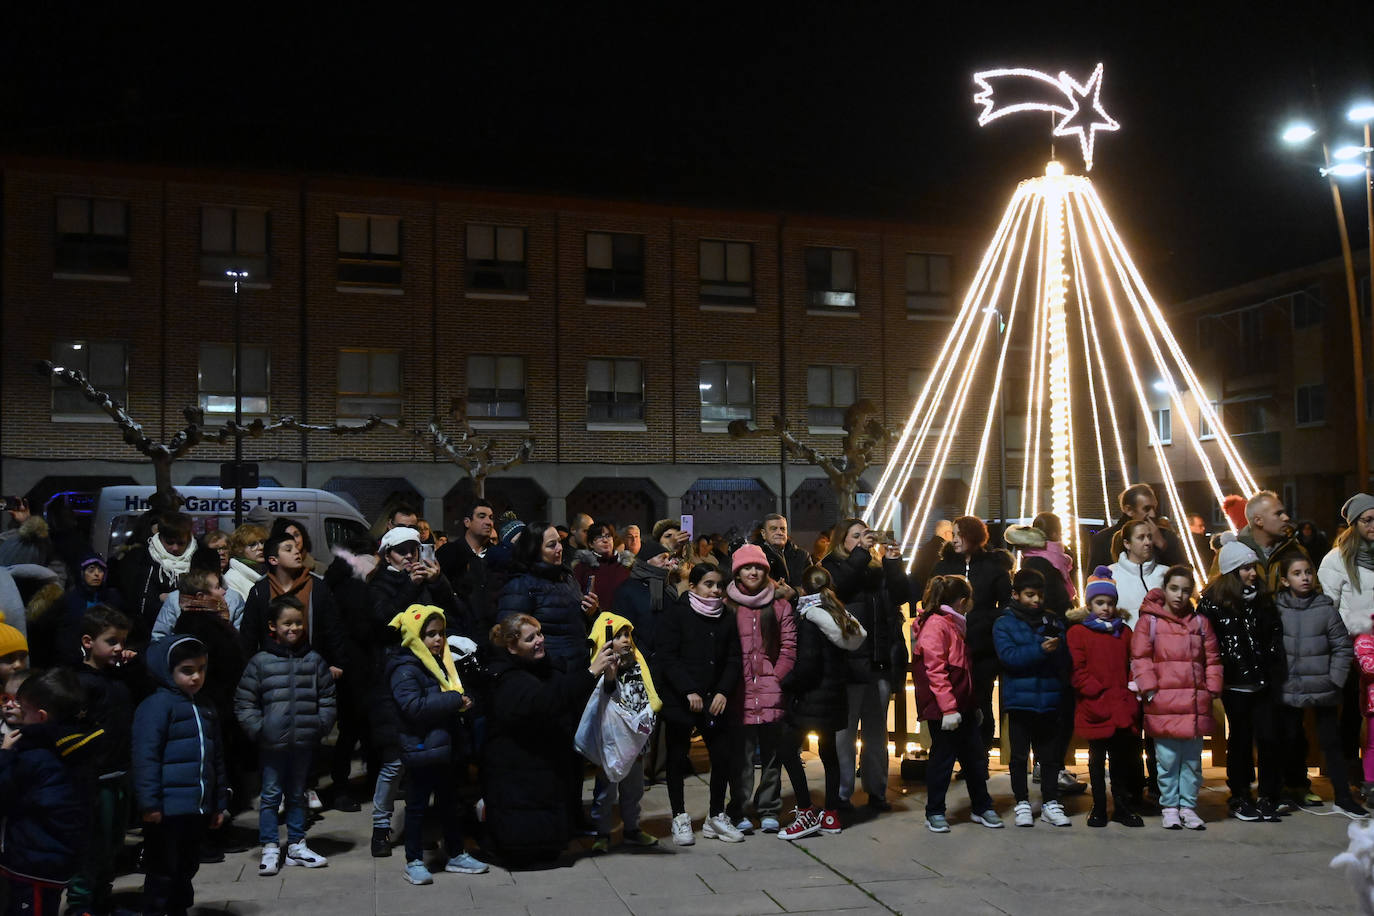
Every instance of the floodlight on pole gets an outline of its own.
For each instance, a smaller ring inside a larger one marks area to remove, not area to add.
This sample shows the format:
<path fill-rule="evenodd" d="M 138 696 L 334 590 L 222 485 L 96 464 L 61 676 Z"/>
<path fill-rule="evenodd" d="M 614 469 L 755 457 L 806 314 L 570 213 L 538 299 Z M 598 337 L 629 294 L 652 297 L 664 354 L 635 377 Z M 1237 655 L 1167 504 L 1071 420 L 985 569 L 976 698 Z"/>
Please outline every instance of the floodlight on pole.
<path fill-rule="evenodd" d="M 1347 113 L 1347 119 L 1353 123 L 1361 123 L 1374 121 L 1374 101 L 1368 101 L 1359 103 L 1351 107 Z"/>
<path fill-rule="evenodd" d="M 1305 123 L 1299 122 L 1291 125 L 1285 129 L 1281 136 L 1284 141 L 1291 144 L 1299 144 L 1305 142 L 1315 136 L 1317 132 L 1313 127 Z"/>

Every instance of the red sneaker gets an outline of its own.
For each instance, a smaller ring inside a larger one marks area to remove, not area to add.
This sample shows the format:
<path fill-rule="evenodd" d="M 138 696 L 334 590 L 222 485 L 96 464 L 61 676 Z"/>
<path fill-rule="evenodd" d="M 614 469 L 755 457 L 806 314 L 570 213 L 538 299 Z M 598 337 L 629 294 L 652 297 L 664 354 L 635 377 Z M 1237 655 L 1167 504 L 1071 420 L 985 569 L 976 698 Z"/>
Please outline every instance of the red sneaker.
<path fill-rule="evenodd" d="M 819 821 L 819 828 L 821 833 L 829 835 L 836 835 L 841 833 L 842 827 L 837 811 L 833 810 L 826 810 L 821 813 Z"/>
<path fill-rule="evenodd" d="M 789 826 L 779 831 L 777 835 L 779 839 L 791 841 L 813 835 L 821 830 L 821 821 L 815 808 L 798 811 L 796 818 Z"/>

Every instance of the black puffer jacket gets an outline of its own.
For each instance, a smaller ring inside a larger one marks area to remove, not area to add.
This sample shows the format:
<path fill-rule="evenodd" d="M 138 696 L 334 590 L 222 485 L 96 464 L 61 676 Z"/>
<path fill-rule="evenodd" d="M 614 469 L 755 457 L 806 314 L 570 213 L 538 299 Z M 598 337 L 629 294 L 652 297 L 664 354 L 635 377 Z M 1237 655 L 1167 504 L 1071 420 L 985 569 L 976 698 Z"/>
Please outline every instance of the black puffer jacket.
<path fill-rule="evenodd" d="M 849 683 L 869 683 L 905 670 L 908 655 L 901 630 L 905 620 L 900 605 L 909 601 L 909 584 L 900 559 L 885 559 L 880 568 L 872 565 L 868 552 L 857 550 L 844 559 L 832 552 L 823 559 L 822 566 L 829 572 L 834 583 L 836 595 L 867 632 L 866 640 L 849 655 Z"/>
<path fill-rule="evenodd" d="M 969 578 L 973 592 L 973 605 L 966 619 L 967 625 L 966 642 L 976 679 L 995 676 L 999 668 L 992 632 L 1003 607 L 1010 602 L 1012 557 L 1006 551 L 998 549 L 979 551 L 967 560 L 950 545 L 945 546 L 942 557 L 933 570 L 932 575 L 961 575 Z"/>
<path fill-rule="evenodd" d="M 1236 607 L 1225 607 L 1204 594 L 1196 609 L 1212 623 L 1217 636 L 1219 652 L 1223 664 L 1224 686 L 1228 689 L 1240 688 L 1258 690 L 1281 685 L 1285 681 L 1287 664 L 1283 643 L 1283 631 L 1281 621 L 1272 599 L 1267 596 L 1253 598 Z"/>
<path fill-rule="evenodd" d="M 789 719 L 798 730 L 840 731 L 848 725 L 847 686 L 850 680 L 852 650 L 839 643 L 839 632 L 828 612 L 813 604 L 797 613 L 797 658 L 793 669 L 783 678 L 782 685 L 790 700 Z"/>
<path fill-rule="evenodd" d="M 293 649 L 271 640 L 250 659 L 239 682 L 234 701 L 235 717 L 246 735 L 264 750 L 277 751 L 316 746 L 331 730 L 336 719 L 335 685 L 333 677 L 325 660 L 305 642 Z"/>
<path fill-rule="evenodd" d="M 482 749 L 484 792 L 490 838 L 502 853 L 527 857 L 557 856 L 569 840 L 568 801 L 572 788 L 567 782 L 573 769 L 575 722 L 597 682 L 584 662 L 568 668 L 551 655 L 537 662 L 524 662 L 503 649 L 497 649 L 488 670 L 493 684 L 487 737 Z"/>
<path fill-rule="evenodd" d="M 531 569 L 509 580 L 500 593 L 497 605 L 497 620 L 519 613 L 535 617 L 542 625 L 547 655 L 562 659 L 570 665 L 588 659 L 587 627 L 588 623 L 581 605 L 582 595 L 570 571 L 565 566 L 555 566 L 540 562 Z"/>
<path fill-rule="evenodd" d="M 684 724 L 693 722 L 698 714 L 692 713 L 686 699 L 688 694 L 695 693 L 702 697 L 704 707 L 708 707 L 713 696 L 718 693 L 728 698 L 740 682 L 741 648 L 735 615 L 726 607 L 719 617 L 711 618 L 698 614 L 685 597 L 665 608 L 660 619 L 651 664 L 663 704 L 661 715 L 664 719 Z"/>

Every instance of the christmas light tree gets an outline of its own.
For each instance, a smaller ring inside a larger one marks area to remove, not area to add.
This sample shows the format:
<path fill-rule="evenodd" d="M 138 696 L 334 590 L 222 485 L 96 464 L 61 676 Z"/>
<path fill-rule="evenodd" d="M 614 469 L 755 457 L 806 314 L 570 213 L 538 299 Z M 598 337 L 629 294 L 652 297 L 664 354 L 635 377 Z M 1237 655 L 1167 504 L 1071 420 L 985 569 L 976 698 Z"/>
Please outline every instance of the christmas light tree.
<path fill-rule="evenodd" d="M 1066 547 L 1074 547 L 1085 512 L 1109 521 L 1116 513 L 1108 488 L 1109 471 L 1132 480 L 1121 419 L 1137 410 L 1137 428 L 1146 430 L 1169 506 L 1181 513 L 1183 505 L 1165 443 L 1153 420 L 1147 387 L 1166 393 L 1173 416 L 1186 418 L 1189 395 L 1215 440 L 1216 462 L 1189 421 L 1178 423 L 1219 507 L 1224 497 L 1218 465 L 1247 497 L 1259 489 L 1133 262 L 1089 177 L 1066 174 L 1063 164 L 1052 159 L 1043 176 L 1024 181 L 1017 188 L 980 263 L 952 327 L 869 502 L 865 518 L 875 528 L 889 527 L 913 480 L 921 479 L 903 534 L 903 553 L 914 561 L 914 543 L 926 528 L 951 451 L 963 437 L 978 436 L 977 456 L 964 513 L 974 514 L 988 462 L 992 434 L 1006 390 L 1023 381 L 1025 425 L 1018 499 L 1001 510 L 1024 524 L 1045 509 L 1061 517 Z M 1092 168 L 1096 133 L 1119 129 L 1099 103 L 1103 69 L 1099 63 L 1086 83 L 1025 69 L 998 69 L 975 74 L 980 125 L 1020 112 L 1037 111 L 1055 114 L 1054 136 L 1078 136 L 1087 172 Z M 1190 538 L 1183 537 L 1184 548 L 1202 583 L 1207 573 Z M 1008 360 L 1013 340 L 1029 341 L 1028 350 Z M 1010 368 L 1020 360 L 1024 374 L 1009 380 Z M 1041 467 L 1046 442 L 1049 468 Z"/>

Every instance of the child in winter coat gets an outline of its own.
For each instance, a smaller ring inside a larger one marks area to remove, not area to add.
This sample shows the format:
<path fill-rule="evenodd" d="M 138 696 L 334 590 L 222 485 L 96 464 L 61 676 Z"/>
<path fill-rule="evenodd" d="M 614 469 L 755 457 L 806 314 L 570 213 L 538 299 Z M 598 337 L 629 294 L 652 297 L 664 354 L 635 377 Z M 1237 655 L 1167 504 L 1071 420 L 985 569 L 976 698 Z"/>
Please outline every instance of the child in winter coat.
<path fill-rule="evenodd" d="M 0 738 L 19 728 L 22 712 L 17 701 L 17 694 L 20 687 L 26 679 L 34 673 L 27 668 L 13 672 L 0 686 L 3 691 L 3 704 L 0 708 Z"/>
<path fill-rule="evenodd" d="M 1277 821 L 1283 774 L 1278 715 L 1281 685 L 1287 673 L 1282 623 L 1258 567 L 1258 558 L 1252 549 L 1229 532 L 1222 535 L 1217 561 L 1218 575 L 1207 584 L 1197 611 L 1208 619 L 1215 631 L 1225 675 L 1225 690 L 1221 696 L 1227 719 L 1227 782 L 1231 795 L 1228 805 L 1231 816 L 1244 821 Z M 1252 801 L 1251 789 L 1258 763 L 1259 801 Z"/>
<path fill-rule="evenodd" d="M 593 659 L 599 654 L 609 635 L 615 652 L 616 665 L 602 674 L 603 690 L 610 692 L 619 691 L 616 701 L 633 714 L 648 708 L 657 714 L 662 708 L 648 665 L 636 646 L 633 637 L 634 626 L 629 620 L 614 614 L 603 612 L 596 618 L 591 635 L 594 644 L 591 653 Z M 593 814 L 598 833 L 592 847 L 593 855 L 609 852 L 613 823 L 612 810 L 618 800 L 624 825 L 623 843 L 637 847 L 656 846 L 659 840 L 641 829 L 639 821 L 640 805 L 644 790 L 644 761 L 642 752 L 619 783 L 611 782 L 603 771 L 598 771 L 594 786 Z"/>
<path fill-rule="evenodd" d="M 769 575 L 769 563 L 762 549 L 756 545 L 744 544 L 731 555 L 733 581 L 727 586 L 725 605 L 735 615 L 741 648 L 741 684 L 731 697 L 732 739 L 731 754 L 735 767 L 727 810 L 719 820 L 713 814 L 703 826 L 703 837 L 721 836 L 737 843 L 736 835 L 753 829 L 753 824 L 743 817 L 744 807 L 752 794 L 763 832 L 777 832 L 781 810 L 779 745 L 783 738 L 786 703 L 781 682 L 792 669 L 796 659 L 797 619 L 790 602 L 778 596 Z M 758 792 L 754 794 L 754 768 L 752 756 L 745 752 L 746 740 L 752 738 L 757 744 L 761 761 Z"/>
<path fill-rule="evenodd" d="M 67 669 L 53 669 L 28 677 L 18 689 L 19 729 L 9 732 L 0 743 L 0 870 L 9 886 L 8 914 L 57 914 L 63 888 L 78 869 L 86 845 L 95 778 L 89 769 L 91 759 L 98 751 L 99 737 L 76 727 L 85 702 L 76 674 Z"/>
<path fill-rule="evenodd" d="M 980 711 L 974 694 L 970 659 L 965 641 L 966 613 L 972 606 L 972 587 L 967 579 L 958 575 L 935 575 L 928 581 L 921 605 L 922 612 L 912 620 L 912 671 L 917 709 L 932 738 L 925 779 L 927 787 L 926 824 L 931 833 L 948 833 L 950 829 L 946 816 L 945 798 L 957 758 L 964 776 L 974 822 L 990 828 L 1003 828 L 986 786 L 986 757 L 979 729 Z"/>
<path fill-rule="evenodd" d="M 131 692 L 124 680 L 125 643 L 132 628 L 132 621 L 118 610 L 98 604 L 86 613 L 77 631 L 85 662 L 75 670 L 86 697 L 86 722 L 89 727 L 102 729 L 105 737 L 95 771 L 97 777 L 94 828 L 83 864 L 68 890 L 67 907 L 78 913 L 109 913 L 115 908 L 111 898 L 117 855 L 122 848 L 128 825 L 130 746 L 134 710 Z"/>
<path fill-rule="evenodd" d="M 1355 637 L 1353 645 L 1356 662 L 1360 670 L 1360 696 L 1361 710 L 1367 721 L 1366 747 L 1363 756 L 1364 783 L 1362 789 L 1366 800 L 1374 794 L 1374 632 L 1366 632 Z"/>
<path fill-rule="evenodd" d="M 779 744 L 779 758 L 793 786 L 798 812 L 792 824 L 778 832 L 779 839 L 796 840 L 819 832 L 832 835 L 840 833 L 840 767 L 835 736 L 847 723 L 847 687 L 850 653 L 864 643 L 867 633 L 836 596 L 830 573 L 821 565 L 806 568 L 801 583 L 803 594 L 798 603 L 796 664 L 781 682 L 791 701 L 786 731 Z M 799 756 L 802 736 L 810 731 L 818 735 L 818 752 L 825 772 L 825 809 L 814 808 L 805 771 Z"/>
<path fill-rule="evenodd" d="M 193 637 L 174 635 L 150 644 L 146 656 L 149 673 L 161 685 L 136 708 L 133 726 L 132 766 L 134 793 L 145 831 L 143 908 L 145 913 L 186 912 L 194 903 L 193 879 L 200 865 L 201 844 L 207 827 L 217 829 L 223 822 L 229 800 L 218 717 L 212 705 L 199 694 L 205 681 L 208 654 L 205 645 Z"/>
<path fill-rule="evenodd" d="M 249 661 L 236 689 L 234 704 L 235 715 L 246 736 L 258 746 L 262 787 L 259 808 L 259 837 L 262 847 L 259 876 L 277 875 L 282 865 L 279 838 L 278 808 L 285 796 L 288 841 L 284 864 L 312 868 L 327 866 L 327 859 L 306 846 L 307 784 L 315 751 L 336 720 L 335 683 L 326 661 L 311 648 L 306 636 L 306 612 L 300 601 L 288 595 L 274 599 L 268 606 L 269 641 Z"/>
<path fill-rule="evenodd" d="M 390 626 L 401 633 L 401 645 L 393 650 L 387 665 L 387 679 L 398 720 L 401 757 L 408 781 L 405 825 L 406 879 L 417 886 L 431 884 L 433 879 L 423 860 L 423 823 L 431 795 L 443 829 L 445 849 L 449 856 L 444 871 L 463 874 L 484 874 L 490 868 L 465 850 L 460 826 L 457 784 L 452 772 L 454 763 L 463 760 L 467 752 L 460 717 L 472 707 L 472 700 L 464 693 L 446 637 L 445 613 L 436 606 L 412 605 L 392 619 Z"/>
<path fill-rule="evenodd" d="M 1027 767 L 1031 747 L 1041 767 L 1042 821 L 1057 827 L 1071 825 L 1059 800 L 1059 771 L 1062 765 L 1062 750 L 1057 744 L 1058 704 L 1071 667 L 1062 622 L 1041 607 L 1044 577 L 1034 569 L 1020 569 L 1012 580 L 1012 598 L 993 627 L 994 644 L 1002 667 L 1001 707 L 1009 714 L 1011 751 L 1010 774 L 1015 801 L 1015 824 L 1023 828 L 1035 825 L 1028 790 Z"/>
<path fill-rule="evenodd" d="M 694 845 L 691 816 L 685 810 L 683 786 L 688 752 L 693 728 L 701 735 L 710 759 L 710 811 L 724 811 L 726 790 L 733 771 L 729 731 L 725 714 L 730 698 L 740 685 L 740 640 L 734 616 L 723 604 L 723 576 L 717 567 L 701 562 L 690 570 L 690 591 L 674 606 L 665 610 L 655 635 L 655 665 L 663 686 L 663 718 L 667 752 L 667 786 L 671 810 L 673 840 L 676 845 Z"/>
<path fill-rule="evenodd" d="M 1203 737 L 1216 729 L 1211 715 L 1212 699 L 1222 692 L 1223 678 L 1217 640 L 1210 622 L 1192 608 L 1191 597 L 1194 585 L 1191 567 L 1179 565 L 1166 570 L 1164 589 L 1152 589 L 1142 602 L 1139 621 L 1131 638 L 1131 672 L 1136 691 L 1144 700 L 1145 733 L 1155 739 L 1163 828 L 1205 830 L 1205 824 L 1195 811 L 1201 779 L 1201 756 Z"/>
<path fill-rule="evenodd" d="M 1106 802 L 1105 769 L 1110 756 L 1114 805 L 1113 819 L 1129 827 L 1143 827 L 1143 820 L 1130 809 L 1129 802 L 1139 791 L 1139 786 L 1128 785 L 1138 767 L 1140 755 L 1139 703 L 1130 688 L 1130 650 L 1133 632 L 1125 623 L 1117 604 L 1117 590 L 1108 567 L 1098 566 L 1085 585 L 1088 615 L 1068 630 L 1067 639 L 1073 663 L 1072 683 L 1076 693 L 1075 732 L 1089 741 L 1089 769 L 1093 806 L 1086 823 L 1091 827 L 1105 827 L 1108 822 Z"/>
<path fill-rule="evenodd" d="M 1282 686 L 1280 716 L 1282 746 L 1285 756 L 1286 783 L 1294 795 L 1311 792 L 1306 775 L 1307 747 L 1304 730 L 1305 709 L 1314 708 L 1317 732 L 1338 807 L 1355 817 L 1369 814 L 1352 796 L 1340 742 L 1338 709 L 1346 679 L 1350 676 L 1353 659 L 1352 642 L 1332 599 L 1320 592 L 1315 566 L 1306 555 L 1294 551 L 1280 558 L 1276 570 L 1281 588 L 1274 597 L 1281 620 L 1288 675 Z"/>

